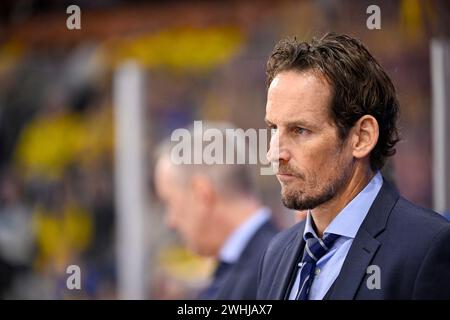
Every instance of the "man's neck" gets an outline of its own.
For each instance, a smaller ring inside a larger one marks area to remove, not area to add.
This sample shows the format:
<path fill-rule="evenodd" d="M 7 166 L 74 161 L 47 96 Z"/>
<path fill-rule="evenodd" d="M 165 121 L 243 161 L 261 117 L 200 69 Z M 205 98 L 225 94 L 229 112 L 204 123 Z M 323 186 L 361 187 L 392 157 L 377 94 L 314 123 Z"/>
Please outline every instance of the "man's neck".
<path fill-rule="evenodd" d="M 312 217 L 316 228 L 317 234 L 321 239 L 325 230 L 342 209 L 366 187 L 375 174 L 371 169 L 365 170 L 356 169 L 350 178 L 336 195 L 332 199 L 321 205 L 315 208 L 311 211 Z"/>

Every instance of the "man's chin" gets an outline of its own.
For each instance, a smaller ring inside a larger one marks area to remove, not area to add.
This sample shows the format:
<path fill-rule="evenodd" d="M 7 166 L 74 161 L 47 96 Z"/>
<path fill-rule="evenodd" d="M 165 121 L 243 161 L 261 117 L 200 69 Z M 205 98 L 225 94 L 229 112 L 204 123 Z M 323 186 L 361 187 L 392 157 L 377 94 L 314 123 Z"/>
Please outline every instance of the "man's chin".
<path fill-rule="evenodd" d="M 329 195 L 325 195 L 321 197 L 311 198 L 305 198 L 300 195 L 294 196 L 296 195 L 287 195 L 283 194 L 281 195 L 283 205 L 289 209 L 297 210 L 301 211 L 306 210 L 311 210 L 330 200 L 334 196 Z"/>
<path fill-rule="evenodd" d="M 302 199 L 303 198 L 299 195 L 285 194 L 287 193 L 282 192 L 281 197 L 282 202 L 285 207 L 289 209 L 298 210 L 307 210 L 311 208 L 306 208 L 305 205 L 306 205 Z"/>
<path fill-rule="evenodd" d="M 297 202 L 299 201 L 294 201 L 286 199 L 282 199 L 282 202 L 285 207 L 289 209 L 300 211 L 314 209 L 307 205 L 308 204 Z"/>

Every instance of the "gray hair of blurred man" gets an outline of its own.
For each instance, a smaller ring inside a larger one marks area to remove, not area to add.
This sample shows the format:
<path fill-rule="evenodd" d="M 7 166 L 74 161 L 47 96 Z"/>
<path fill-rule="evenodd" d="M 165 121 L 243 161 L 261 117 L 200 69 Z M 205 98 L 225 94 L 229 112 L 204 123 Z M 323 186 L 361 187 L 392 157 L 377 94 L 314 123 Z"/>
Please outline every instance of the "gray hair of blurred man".
<path fill-rule="evenodd" d="M 201 137 L 191 124 L 187 129 L 191 137 L 188 141 L 173 141 L 169 138 L 163 141 L 158 147 L 156 151 L 156 157 L 157 161 L 163 160 L 168 160 L 176 171 L 178 177 L 177 182 L 187 184 L 193 176 L 198 174 L 204 175 L 209 179 L 216 190 L 223 197 L 253 197 L 258 198 L 260 194 L 256 184 L 257 176 L 257 164 L 237 163 L 236 159 L 247 159 L 248 154 L 257 152 L 256 146 L 252 145 L 246 138 L 245 135 L 236 134 L 237 128 L 230 123 L 226 122 L 210 122 L 202 121 Z M 210 164 L 204 163 L 203 155 L 204 147 L 214 141 L 204 141 L 203 134 L 207 129 L 215 129 L 215 132 L 220 132 L 223 147 L 219 156 L 223 163 L 216 163 Z M 174 163 L 172 150 L 176 146 L 185 150 L 190 148 L 192 157 L 194 157 L 194 141 L 202 141 L 202 160 L 200 164 L 188 163 Z M 234 159 L 232 164 L 225 164 L 225 152 L 233 149 Z"/>

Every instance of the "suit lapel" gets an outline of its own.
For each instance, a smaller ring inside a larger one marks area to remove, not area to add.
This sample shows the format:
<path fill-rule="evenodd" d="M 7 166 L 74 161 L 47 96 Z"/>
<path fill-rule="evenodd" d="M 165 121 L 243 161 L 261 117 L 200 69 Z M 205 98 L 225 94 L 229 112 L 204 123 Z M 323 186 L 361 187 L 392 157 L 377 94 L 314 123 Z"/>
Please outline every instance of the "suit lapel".
<path fill-rule="evenodd" d="M 293 240 L 286 245 L 275 274 L 273 281 L 270 295 L 271 299 L 282 300 L 287 299 L 289 295 L 288 289 L 290 288 L 292 274 L 297 268 L 297 264 L 299 256 L 302 251 L 305 244 L 303 237 L 303 232 L 306 223 L 302 222 L 297 230 L 297 232 Z"/>
<path fill-rule="evenodd" d="M 346 300 L 353 299 L 366 273 L 367 268 L 372 260 L 380 244 L 380 243 L 364 230 L 361 230 L 357 239 L 353 243 L 344 263 L 330 295 L 328 298 L 334 300 L 340 300 L 344 299 Z"/>
<path fill-rule="evenodd" d="M 354 299 L 355 296 L 367 271 L 369 265 L 378 249 L 381 243 L 375 238 L 385 229 L 389 215 L 399 197 L 398 193 L 385 181 L 360 228 L 353 242 L 345 260 L 339 275 L 336 280 L 329 295 L 327 293 L 327 298 L 336 300 L 343 299 Z"/>

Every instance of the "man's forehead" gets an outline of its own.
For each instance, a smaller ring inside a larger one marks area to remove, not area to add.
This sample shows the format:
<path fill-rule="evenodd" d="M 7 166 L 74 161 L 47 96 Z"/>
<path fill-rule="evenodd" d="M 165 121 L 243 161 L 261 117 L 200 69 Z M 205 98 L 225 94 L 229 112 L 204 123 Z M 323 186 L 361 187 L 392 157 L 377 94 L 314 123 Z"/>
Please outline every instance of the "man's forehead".
<path fill-rule="evenodd" d="M 312 86 L 318 88 L 329 90 L 330 85 L 326 78 L 319 70 L 309 70 L 302 71 L 296 70 L 289 70 L 283 71 L 277 74 L 272 81 L 269 86 L 269 91 L 275 89 L 281 88 L 286 89 L 286 86 L 294 91 L 297 90 L 301 90 L 305 86 Z"/>
<path fill-rule="evenodd" d="M 293 120 L 297 121 L 314 122 L 328 120 L 330 100 L 330 88 L 327 82 L 319 77 L 317 73 L 307 72 L 285 71 L 276 76 L 269 87 L 267 104 L 266 109 L 266 117 L 269 122 L 280 122 L 285 121 L 292 122 Z"/>

